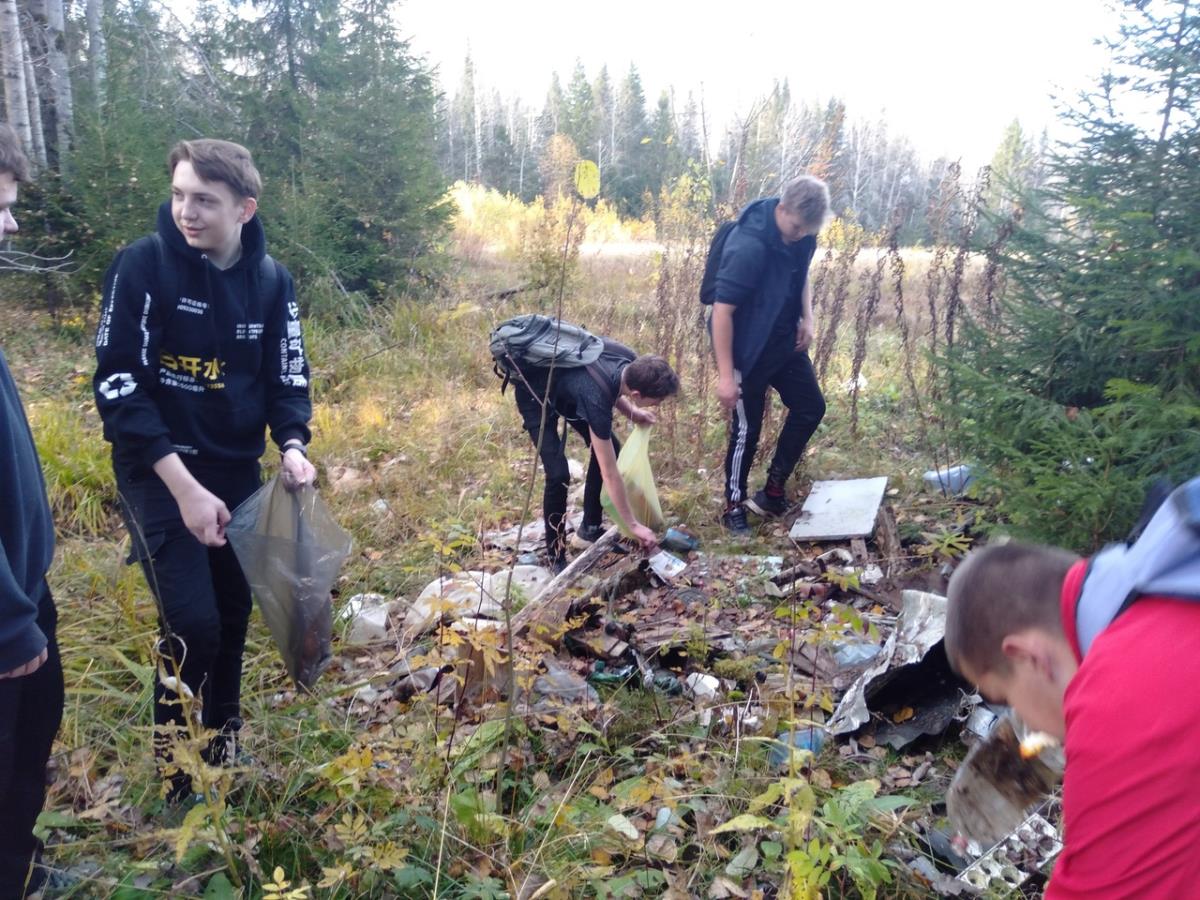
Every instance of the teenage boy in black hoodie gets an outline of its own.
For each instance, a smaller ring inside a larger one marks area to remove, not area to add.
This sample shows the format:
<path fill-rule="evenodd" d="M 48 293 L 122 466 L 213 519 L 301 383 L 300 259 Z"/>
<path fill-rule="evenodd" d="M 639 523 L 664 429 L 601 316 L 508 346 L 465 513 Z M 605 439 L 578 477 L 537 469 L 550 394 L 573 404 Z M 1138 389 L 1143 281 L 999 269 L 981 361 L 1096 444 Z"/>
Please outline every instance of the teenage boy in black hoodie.
<path fill-rule="evenodd" d="M 63 675 L 55 636 L 57 617 L 45 576 L 53 558 L 55 534 L 37 452 L 7 362 L 0 351 L 0 499 L 0 898 L 20 898 L 39 889 L 46 871 L 30 867 L 42 844 L 32 832 L 45 798 L 47 760 L 61 720 L 64 697 Z M 0 239 L 18 230 L 10 208 L 17 200 L 18 184 L 28 178 L 28 165 L 15 132 L 8 125 L 0 125 Z"/>
<path fill-rule="evenodd" d="M 223 532 L 232 511 L 258 488 L 267 428 L 282 454 L 282 478 L 291 488 L 312 482 L 316 472 L 306 457 L 310 419 L 309 374 L 292 280 L 285 269 L 266 256 L 264 233 L 256 212 L 261 180 L 246 148 L 223 140 L 182 141 L 171 150 L 172 198 L 160 207 L 156 233 L 123 248 L 108 271 L 96 346 L 95 397 L 112 450 L 114 470 L 134 551 L 158 603 L 168 675 L 178 670 L 191 693 L 201 701 L 202 725 L 219 733 L 206 752 L 212 764 L 229 761 L 239 727 L 241 666 L 251 602 L 250 590 Z M 184 724 L 184 710 L 175 691 L 158 681 L 155 692 L 156 750 L 167 758 L 170 734 Z M 167 796 L 175 801 L 190 792 L 190 779 L 176 773 Z"/>
<path fill-rule="evenodd" d="M 807 273 L 816 249 L 816 236 L 826 220 L 830 205 L 827 185 L 813 176 L 799 176 L 785 185 L 780 197 L 757 200 L 745 208 L 726 240 L 721 257 L 710 327 L 718 371 L 717 399 L 732 415 L 725 465 L 725 510 L 721 521 L 728 531 L 741 535 L 749 532 L 745 508 L 763 516 L 778 517 L 788 510 L 784 486 L 825 413 L 825 405 L 808 352 L 814 338 L 811 291 Z M 769 386 L 778 392 L 787 412 L 763 489 L 747 497 L 747 478 L 756 452 Z"/>

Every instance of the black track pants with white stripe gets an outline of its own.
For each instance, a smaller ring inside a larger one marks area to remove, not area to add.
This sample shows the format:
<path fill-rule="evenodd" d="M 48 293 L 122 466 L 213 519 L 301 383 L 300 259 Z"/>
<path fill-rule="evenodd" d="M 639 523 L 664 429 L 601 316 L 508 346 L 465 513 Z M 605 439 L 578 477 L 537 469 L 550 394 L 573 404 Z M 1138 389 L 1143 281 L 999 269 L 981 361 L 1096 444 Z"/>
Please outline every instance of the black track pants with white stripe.
<path fill-rule="evenodd" d="M 825 413 L 826 405 L 808 354 L 790 347 L 776 348 L 768 347 L 750 372 L 741 375 L 741 396 L 732 415 L 725 465 L 725 495 L 728 506 L 738 504 L 746 500 L 748 477 L 757 448 L 765 409 L 768 388 L 775 388 L 788 412 L 767 475 L 768 481 L 783 484 L 790 476 Z"/>

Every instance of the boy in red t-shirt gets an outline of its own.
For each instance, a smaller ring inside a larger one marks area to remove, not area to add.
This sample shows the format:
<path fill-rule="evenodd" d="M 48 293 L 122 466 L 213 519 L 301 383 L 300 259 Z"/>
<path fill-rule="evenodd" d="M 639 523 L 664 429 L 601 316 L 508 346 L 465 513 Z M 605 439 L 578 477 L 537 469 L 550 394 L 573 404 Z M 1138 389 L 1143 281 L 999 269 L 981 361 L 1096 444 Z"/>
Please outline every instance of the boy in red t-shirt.
<path fill-rule="evenodd" d="M 1065 844 L 1045 895 L 1049 898 L 1200 898 L 1200 719 L 1200 603 L 1158 596 L 1141 596 L 1102 628 L 1082 654 L 1076 627 L 1079 600 L 1089 563 L 1063 549 L 1011 543 L 986 547 L 969 555 L 950 580 L 945 645 L 951 665 L 993 702 L 1010 705 L 1031 728 L 1047 732 L 1063 742 L 1067 760 L 1062 797 Z"/>

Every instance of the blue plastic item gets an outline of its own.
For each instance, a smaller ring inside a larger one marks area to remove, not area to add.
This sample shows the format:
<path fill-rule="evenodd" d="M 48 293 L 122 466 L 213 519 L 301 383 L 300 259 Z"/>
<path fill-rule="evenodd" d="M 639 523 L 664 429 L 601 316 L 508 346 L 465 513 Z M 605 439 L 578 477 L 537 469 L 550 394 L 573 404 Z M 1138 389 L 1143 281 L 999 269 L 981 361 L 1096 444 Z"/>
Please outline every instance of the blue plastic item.
<path fill-rule="evenodd" d="M 772 767 L 778 769 L 787 767 L 790 755 L 789 742 L 794 749 L 811 751 L 814 755 L 820 752 L 828 736 L 826 730 L 817 726 L 801 726 L 790 732 L 781 732 L 773 744 L 769 758 L 769 762 Z"/>
<path fill-rule="evenodd" d="M 974 471 L 970 465 L 962 464 L 951 467 L 927 471 L 923 474 L 923 478 L 926 489 L 932 492 L 938 492 L 944 495 L 958 495 L 963 493 L 974 480 Z"/>
<path fill-rule="evenodd" d="M 696 537 L 672 526 L 666 531 L 660 545 L 665 549 L 679 553 L 687 553 L 698 549 L 699 541 Z"/>

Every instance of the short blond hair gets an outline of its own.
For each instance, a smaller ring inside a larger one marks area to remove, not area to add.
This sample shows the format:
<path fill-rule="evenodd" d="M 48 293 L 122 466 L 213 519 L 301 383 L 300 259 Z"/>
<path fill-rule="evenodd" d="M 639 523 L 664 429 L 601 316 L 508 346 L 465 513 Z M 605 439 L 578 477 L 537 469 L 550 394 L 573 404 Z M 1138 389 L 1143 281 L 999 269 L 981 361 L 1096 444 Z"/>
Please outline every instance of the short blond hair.
<path fill-rule="evenodd" d="M 828 186 L 823 180 L 811 175 L 801 175 L 788 182 L 784 187 L 780 197 L 780 203 L 785 209 L 798 214 L 807 225 L 820 227 L 824 225 L 829 213 L 831 204 Z"/>

